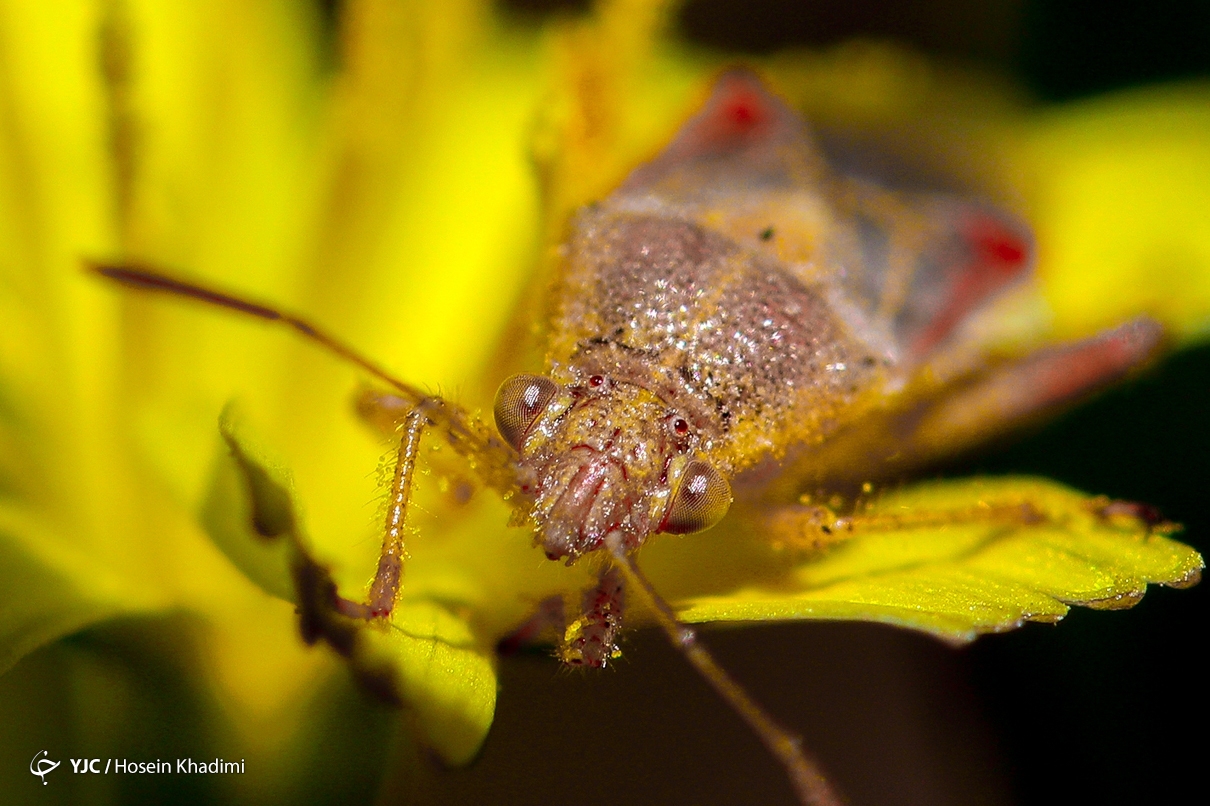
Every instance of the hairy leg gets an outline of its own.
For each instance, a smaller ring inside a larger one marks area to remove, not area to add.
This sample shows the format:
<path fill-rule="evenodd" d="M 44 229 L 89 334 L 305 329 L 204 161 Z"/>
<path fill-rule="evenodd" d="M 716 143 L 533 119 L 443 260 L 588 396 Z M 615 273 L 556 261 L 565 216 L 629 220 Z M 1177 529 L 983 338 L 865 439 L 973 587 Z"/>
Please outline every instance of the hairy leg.
<path fill-rule="evenodd" d="M 903 508 L 883 505 L 877 497 L 860 500 L 849 510 L 808 503 L 767 507 L 748 514 L 754 530 L 765 536 L 774 547 L 811 553 L 822 551 L 852 538 L 882 533 L 979 525 L 1008 528 L 1028 528 L 1054 526 L 1072 518 L 1072 510 L 1055 510 L 1044 500 L 1033 499 L 1026 491 L 1019 494 L 1000 492 L 976 500 L 968 498 L 953 505 Z M 1142 527 L 1153 534 L 1168 534 L 1180 527 L 1168 521 L 1153 507 L 1140 503 L 1111 499 L 1102 496 L 1086 500 L 1083 509 L 1099 521 L 1131 529 Z"/>
<path fill-rule="evenodd" d="M 468 459 L 473 470 L 485 484 L 506 496 L 517 492 L 515 451 L 501 440 L 494 430 L 473 414 L 438 397 L 426 397 L 418 405 L 401 394 L 366 387 L 356 395 L 355 406 L 358 415 L 376 430 L 387 435 L 396 435 L 414 410 L 421 409 L 436 433 L 458 453 Z"/>
<path fill-rule="evenodd" d="M 403 563 L 406 556 L 404 533 L 404 527 L 421 437 L 428 423 L 422 409 L 414 408 L 404 423 L 394 474 L 390 489 L 381 555 L 366 604 L 359 604 L 343 598 L 337 598 L 337 609 L 345 615 L 364 619 L 385 618 L 390 616 L 401 585 Z"/>
<path fill-rule="evenodd" d="M 927 455 L 954 446 L 973 444 L 1001 432 L 1007 427 L 1085 396 L 1116 381 L 1154 356 L 1163 341 L 1163 327 L 1152 319 L 1141 317 L 1086 339 L 1043 349 L 995 369 L 949 394 L 920 417 L 908 438 L 920 452 Z"/>
<path fill-rule="evenodd" d="M 917 509 L 893 513 L 874 511 L 873 507 L 859 503 L 853 512 L 841 514 L 831 507 L 823 505 L 799 504 L 768 507 L 752 515 L 757 533 L 764 535 L 774 547 L 798 551 L 817 552 L 861 535 L 921 528 L 971 524 L 1002 524 L 1008 526 L 1032 526 L 1050 522 L 1050 515 L 1030 501 L 1023 499 L 982 501 L 977 505 L 948 509 L 927 510 Z"/>
<path fill-rule="evenodd" d="M 623 600 L 624 588 L 622 574 L 612 565 L 603 571 L 596 586 L 584 594 L 581 615 L 567 626 L 563 633 L 559 656 L 563 662 L 572 665 L 602 668 L 621 655 L 617 643 L 622 627 Z"/>
<path fill-rule="evenodd" d="M 599 576 L 597 584 L 583 593 L 578 616 L 568 624 L 566 616 L 566 608 L 563 596 L 553 596 L 541 602 L 531 617 L 498 643 L 497 649 L 503 654 L 513 654 L 523 647 L 538 645 L 554 641 L 559 645 L 557 653 L 560 660 L 568 665 L 602 668 L 621 655 L 617 643 L 622 628 L 624 597 L 624 588 L 621 573 L 610 565 Z"/>

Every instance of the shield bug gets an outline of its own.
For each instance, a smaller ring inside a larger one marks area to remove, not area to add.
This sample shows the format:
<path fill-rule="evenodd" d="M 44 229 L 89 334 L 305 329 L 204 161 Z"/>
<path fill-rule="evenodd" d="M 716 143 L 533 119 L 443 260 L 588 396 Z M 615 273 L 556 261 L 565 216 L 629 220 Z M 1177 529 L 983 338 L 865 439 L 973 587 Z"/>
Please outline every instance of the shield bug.
<path fill-rule="evenodd" d="M 403 558 L 402 531 L 422 435 L 430 431 L 469 458 L 484 483 L 511 501 L 548 559 L 571 563 L 587 556 L 606 556 L 597 587 L 585 594 L 582 610 L 567 620 L 559 607 L 546 606 L 511 639 L 520 643 L 554 623 L 561 627 L 560 657 L 569 664 L 601 668 L 617 656 L 625 589 L 638 589 L 672 642 L 751 726 L 786 768 L 804 803 L 836 802 L 821 773 L 799 744 L 730 679 L 642 574 L 635 555 L 651 535 L 699 533 L 728 516 L 750 520 L 752 535 L 825 544 L 863 526 L 860 512 L 842 517 L 798 498 L 805 489 L 841 490 L 893 476 L 1111 381 L 1152 356 L 1163 336 L 1157 323 L 1141 318 L 1088 339 L 1006 359 L 993 359 L 984 321 L 1003 293 L 1029 280 L 1032 244 L 1027 226 L 987 205 L 943 194 L 897 192 L 831 170 L 802 119 L 746 71 L 723 74 L 706 104 L 654 160 L 636 169 L 613 194 L 575 214 L 550 291 L 545 367 L 501 380 L 494 407 L 495 429 L 455 403 L 423 393 L 297 315 L 128 265 L 96 266 L 98 273 L 134 288 L 177 294 L 283 324 L 350 361 L 388 387 L 361 394 L 357 405 L 367 420 L 400 437 L 381 556 L 366 602 L 334 597 L 330 607 L 350 618 L 388 618 L 399 590 Z M 948 517 L 999 518 L 1027 523 L 1045 516 L 1028 506 L 991 506 Z"/>

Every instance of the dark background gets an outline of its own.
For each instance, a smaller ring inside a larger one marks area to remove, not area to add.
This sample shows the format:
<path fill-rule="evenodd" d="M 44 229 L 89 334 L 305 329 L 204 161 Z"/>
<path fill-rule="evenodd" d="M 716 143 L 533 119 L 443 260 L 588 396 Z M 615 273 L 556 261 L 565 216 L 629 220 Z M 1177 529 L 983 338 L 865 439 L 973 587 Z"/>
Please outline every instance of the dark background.
<path fill-rule="evenodd" d="M 1210 586 L 1188 590 L 1151 589 L 1140 605 L 1124 613 L 1074 610 L 1059 626 L 1032 625 L 955 651 L 928 638 L 876 625 L 804 624 L 710 630 L 705 637 L 720 659 L 775 714 L 804 735 L 855 804 L 1073 803 L 1128 804 L 1183 802 L 1201 792 L 1207 745 L 1203 720 L 1207 675 L 1200 656 L 1210 622 Z M 441 802 L 716 803 L 792 803 L 782 772 L 655 632 L 631 635 L 621 668 L 591 675 L 567 673 L 540 656 L 505 660 L 497 722 L 476 767 L 432 781 Z M 857 36 L 889 39 L 1008 72 L 1041 102 L 1067 101 L 1132 86 L 1210 74 L 1210 2 L 1057 0 L 922 3 L 826 0 L 812 2 L 702 0 L 687 3 L 678 21 L 688 40 L 732 53 L 764 54 L 783 47 L 825 45 Z M 1142 377 L 1029 434 L 945 469 L 945 475 L 1028 472 L 1090 491 L 1151 503 L 1188 528 L 1182 538 L 1205 552 L 1210 546 L 1210 346 L 1177 353 Z M 510 0 L 511 12 L 530 18 L 587 4 Z"/>

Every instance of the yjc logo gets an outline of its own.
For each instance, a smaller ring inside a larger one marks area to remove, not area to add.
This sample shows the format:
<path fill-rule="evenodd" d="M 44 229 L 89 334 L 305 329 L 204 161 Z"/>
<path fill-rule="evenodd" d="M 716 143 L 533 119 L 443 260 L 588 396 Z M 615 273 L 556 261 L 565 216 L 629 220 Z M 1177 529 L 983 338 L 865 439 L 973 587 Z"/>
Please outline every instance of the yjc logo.
<path fill-rule="evenodd" d="M 42 783 L 46 786 L 45 776 L 59 766 L 61 762 L 48 760 L 48 751 L 43 750 L 36 754 L 31 761 L 30 766 L 30 772 L 42 778 Z"/>

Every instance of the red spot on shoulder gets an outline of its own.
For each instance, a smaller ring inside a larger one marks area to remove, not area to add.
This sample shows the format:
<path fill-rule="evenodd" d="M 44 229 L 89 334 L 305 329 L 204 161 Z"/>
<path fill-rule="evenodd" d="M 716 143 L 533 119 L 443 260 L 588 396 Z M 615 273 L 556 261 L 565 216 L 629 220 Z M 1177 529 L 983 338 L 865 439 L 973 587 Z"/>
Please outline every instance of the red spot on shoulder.
<path fill-rule="evenodd" d="M 703 152 L 724 152 L 745 147 L 765 136 L 775 122 L 778 113 L 773 102 L 754 79 L 743 75 L 724 77 L 716 87 L 714 98 L 707 111 L 689 131 L 696 142 L 696 150 Z"/>
<path fill-rule="evenodd" d="M 729 94 L 722 99 L 715 120 L 718 137 L 728 139 L 736 139 L 748 136 L 768 122 L 771 116 L 768 106 L 764 99 L 750 87 L 741 85 L 733 87 Z"/>
<path fill-rule="evenodd" d="M 763 106 L 761 99 L 750 91 L 740 90 L 728 100 L 723 111 L 734 127 L 738 129 L 748 129 L 767 119 L 767 111 Z"/>
<path fill-rule="evenodd" d="M 981 217 L 973 220 L 967 235 L 975 249 L 978 262 L 997 273 L 1011 274 L 1023 268 L 1029 257 L 1029 246 L 1025 240 L 994 219 Z"/>
<path fill-rule="evenodd" d="M 1028 269 L 1031 246 L 1028 238 L 1012 228 L 1011 224 L 982 212 L 977 212 L 959 220 L 955 229 L 968 245 L 970 260 L 956 275 L 944 305 L 938 310 L 931 323 L 913 342 L 911 350 L 916 356 L 923 356 L 940 344 L 964 319 L 990 296 L 1000 289 L 1005 287 Z"/>

